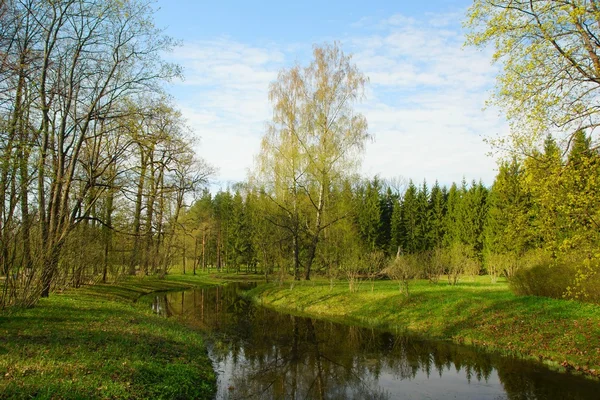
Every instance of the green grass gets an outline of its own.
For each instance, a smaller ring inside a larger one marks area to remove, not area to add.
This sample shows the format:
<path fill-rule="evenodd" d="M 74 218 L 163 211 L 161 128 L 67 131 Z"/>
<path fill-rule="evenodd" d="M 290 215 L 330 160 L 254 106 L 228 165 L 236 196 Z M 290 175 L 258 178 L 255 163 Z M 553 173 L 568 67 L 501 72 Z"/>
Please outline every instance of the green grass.
<path fill-rule="evenodd" d="M 511 293 L 506 282 L 491 284 L 488 277 L 480 277 L 474 282 L 463 282 L 451 287 L 444 282 L 432 285 L 426 281 L 411 282 L 409 298 L 399 292 L 398 284 L 390 281 L 377 281 L 371 291 L 371 284 L 364 282 L 358 292 L 349 292 L 347 282 L 337 282 L 331 287 L 328 281 L 295 282 L 292 289 L 292 283 L 261 285 L 247 294 L 260 304 L 284 311 L 328 319 L 339 322 L 386 329 L 432 339 L 450 340 L 455 342 L 484 347 L 488 349 L 537 359 L 559 369 L 575 369 L 589 375 L 600 376 L 600 307 L 592 304 L 538 297 L 518 297 Z"/>
<path fill-rule="evenodd" d="M 33 308 L 0 313 L 0 398 L 62 398 L 66 399 L 113 398 L 213 398 L 215 387 L 215 375 L 201 336 L 192 330 L 175 321 L 153 315 L 147 302 L 136 302 L 139 297 L 156 291 L 179 290 L 201 284 L 222 282 L 209 276 L 174 275 L 165 280 L 131 278 L 119 284 L 93 286 L 70 290 L 42 300 Z"/>

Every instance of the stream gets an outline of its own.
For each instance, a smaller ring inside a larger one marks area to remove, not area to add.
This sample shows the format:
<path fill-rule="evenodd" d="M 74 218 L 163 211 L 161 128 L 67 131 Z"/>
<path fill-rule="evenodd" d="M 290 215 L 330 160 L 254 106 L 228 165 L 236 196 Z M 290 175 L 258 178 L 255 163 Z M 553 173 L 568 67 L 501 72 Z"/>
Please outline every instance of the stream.
<path fill-rule="evenodd" d="M 455 345 L 447 342 L 422 340 L 382 331 L 289 315 L 258 306 L 240 296 L 241 292 L 255 286 L 250 283 L 234 283 L 229 285 L 156 295 L 151 306 L 157 314 L 167 317 L 175 317 L 205 334 L 208 350 L 218 376 L 217 399 L 488 399 L 600 399 L 600 382 L 571 374 L 555 372 L 538 363 L 482 351 L 474 347 Z"/>

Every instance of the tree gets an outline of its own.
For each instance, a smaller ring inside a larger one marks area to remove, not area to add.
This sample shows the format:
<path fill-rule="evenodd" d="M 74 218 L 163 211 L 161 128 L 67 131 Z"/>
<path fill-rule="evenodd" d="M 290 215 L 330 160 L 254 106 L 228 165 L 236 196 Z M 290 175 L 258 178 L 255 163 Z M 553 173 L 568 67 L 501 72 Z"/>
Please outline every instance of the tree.
<path fill-rule="evenodd" d="M 430 249 L 430 241 L 429 241 L 431 226 L 430 227 L 431 221 L 430 222 L 431 215 L 429 205 L 429 192 L 426 181 L 424 180 L 422 185 L 419 189 L 416 199 L 417 211 L 417 224 L 416 228 L 417 246 L 418 251 L 425 251 Z"/>
<path fill-rule="evenodd" d="M 380 197 L 380 204 L 381 216 L 380 221 L 381 225 L 378 237 L 378 247 L 387 254 L 390 255 L 392 236 L 392 222 L 394 210 L 398 197 L 389 186 L 385 190 L 385 194 Z"/>
<path fill-rule="evenodd" d="M 429 237 L 430 244 L 434 248 L 438 248 L 442 246 L 445 231 L 444 222 L 446 203 L 443 189 L 441 189 L 436 179 L 436 181 L 431 190 L 429 206 L 431 214 Z"/>
<path fill-rule="evenodd" d="M 401 214 L 403 231 L 403 235 L 401 243 L 402 252 L 413 253 L 419 249 L 418 228 L 418 217 L 417 188 L 411 180 L 402 200 L 401 207 Z"/>
<path fill-rule="evenodd" d="M 491 189 L 488 202 L 489 206 L 484 231 L 484 254 L 488 271 L 492 276 L 493 280 L 499 272 L 503 272 L 510 277 L 516 269 L 515 261 L 524 256 L 525 252 L 530 249 L 532 245 L 530 220 L 531 210 L 530 195 L 525 185 L 525 173 L 523 165 L 515 157 L 510 163 L 504 162 L 500 165 L 499 172 Z"/>
<path fill-rule="evenodd" d="M 389 253 L 393 255 L 401 252 L 403 242 L 404 232 L 404 228 L 402 216 L 402 204 L 399 197 L 395 197 L 393 204 L 393 209 L 391 217 L 391 233 L 390 246 Z"/>
<path fill-rule="evenodd" d="M 371 181 L 369 180 L 357 186 L 355 200 L 356 220 L 362 240 L 366 243 L 370 251 L 374 250 L 378 244 L 378 239 L 381 233 L 381 224 L 380 191 L 381 187 L 379 179 L 376 177 Z"/>
<path fill-rule="evenodd" d="M 332 186 L 351 174 L 360 162 L 360 154 L 368 137 L 366 119 L 354 110 L 353 105 L 363 97 L 366 78 L 351 61 L 351 57 L 344 54 L 337 44 L 314 47 L 312 62 L 305 69 L 298 66 L 280 72 L 277 81 L 271 84 L 269 96 L 274 108 L 273 120 L 263 140 L 259 157 L 258 180 L 267 194 L 280 210 L 284 218 L 279 221 L 272 220 L 273 224 L 289 232 L 292 240 L 295 277 L 299 279 L 300 266 L 304 265 L 304 278 L 308 280 L 323 230 L 344 216 L 331 214 Z M 303 234 L 307 243 L 301 243 Z M 301 260 L 301 245 L 303 256 Z"/>
<path fill-rule="evenodd" d="M 0 307 L 10 304 L 32 305 L 40 295 L 48 296 L 52 288 L 79 284 L 118 275 L 120 266 L 128 266 L 132 273 L 141 264 L 149 271 L 167 271 L 178 245 L 175 238 L 186 197 L 203 182 L 210 169 L 193 155 L 191 138 L 180 114 L 170 106 L 162 91 L 162 81 L 179 75 L 179 68 L 163 62 L 160 55 L 172 47 L 173 41 L 156 28 L 152 19 L 153 7 L 144 0 L 122 1 L 118 0 L 58 1 L 23 0 L 0 2 L 0 195 L 0 271 L 4 276 Z"/>
<path fill-rule="evenodd" d="M 600 48 L 597 41 L 600 36 L 600 5 L 597 1 L 571 0 L 560 1 L 544 0 L 476 0 L 469 10 L 466 25 L 470 31 L 467 37 L 467 44 L 483 47 L 492 44 L 495 49 L 493 60 L 502 64 L 503 71 L 498 77 L 493 102 L 505 110 L 512 125 L 512 136 L 513 144 L 530 152 L 533 144 L 540 143 L 548 130 L 557 130 L 562 134 L 566 133 L 570 136 L 580 129 L 590 128 L 594 130 L 600 123 Z"/>

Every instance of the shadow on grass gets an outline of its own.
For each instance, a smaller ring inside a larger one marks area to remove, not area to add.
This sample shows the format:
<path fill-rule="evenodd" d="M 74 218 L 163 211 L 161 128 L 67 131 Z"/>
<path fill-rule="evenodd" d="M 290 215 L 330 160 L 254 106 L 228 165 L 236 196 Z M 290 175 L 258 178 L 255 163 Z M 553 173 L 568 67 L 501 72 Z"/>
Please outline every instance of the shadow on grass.
<path fill-rule="evenodd" d="M 202 340 L 197 333 L 172 321 L 165 320 L 133 307 L 113 302 L 102 301 L 73 303 L 70 299 L 58 299 L 56 304 L 48 303 L 37 309 L 23 311 L 23 315 L 16 315 L 0 320 L 1 351 L 3 355 L 0 361 L 0 398 L 63 398 L 67 399 L 98 398 L 212 398 L 214 391 L 215 377 Z"/>

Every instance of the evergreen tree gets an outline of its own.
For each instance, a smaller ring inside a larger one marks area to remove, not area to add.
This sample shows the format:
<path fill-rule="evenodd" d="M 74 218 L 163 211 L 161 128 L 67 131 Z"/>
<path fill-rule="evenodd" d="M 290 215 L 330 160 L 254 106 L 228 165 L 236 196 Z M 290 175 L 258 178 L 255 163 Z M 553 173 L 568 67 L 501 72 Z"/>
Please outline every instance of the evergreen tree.
<path fill-rule="evenodd" d="M 231 246 L 231 253 L 229 258 L 230 262 L 238 272 L 243 264 L 247 267 L 251 264 L 253 258 L 252 243 L 251 241 L 252 237 L 250 221 L 247 210 L 239 190 L 236 190 L 231 203 L 231 225 L 229 239 Z"/>
<path fill-rule="evenodd" d="M 471 186 L 464 201 L 466 206 L 465 209 L 467 212 L 467 219 L 465 225 L 468 229 L 466 231 L 466 242 L 475 252 L 480 258 L 482 257 L 484 238 L 484 229 L 487 212 L 487 204 L 488 190 L 480 180 L 477 184 L 474 180 Z"/>
<path fill-rule="evenodd" d="M 378 248 L 386 252 L 386 254 L 390 255 L 390 249 L 394 247 L 391 245 L 392 237 L 392 220 L 394 209 L 398 196 L 393 193 L 390 187 L 387 187 L 384 195 L 380 197 L 380 209 L 381 213 L 380 222 L 380 228 L 378 238 Z"/>
<path fill-rule="evenodd" d="M 443 243 L 445 231 L 445 225 L 444 223 L 446 203 L 444 192 L 440 187 L 437 180 L 432 188 L 429 202 L 430 218 L 429 241 L 432 248 L 442 247 Z"/>
<path fill-rule="evenodd" d="M 525 160 L 525 186 L 530 194 L 532 202 L 529 212 L 530 223 L 532 230 L 532 238 L 536 247 L 545 248 L 552 254 L 556 254 L 558 250 L 558 243 L 565 238 L 565 232 L 560 226 L 564 226 L 563 217 L 559 212 L 560 205 L 564 200 L 565 193 L 562 182 L 563 170 L 563 165 L 561 157 L 561 152 L 554 139 L 549 135 L 545 140 L 543 153 L 537 153 Z"/>
<path fill-rule="evenodd" d="M 417 205 L 417 224 L 416 229 L 417 251 L 423 251 L 431 249 L 430 242 L 430 221 L 429 192 L 426 181 L 424 180 L 422 185 L 418 192 L 416 201 Z"/>
<path fill-rule="evenodd" d="M 417 222 L 418 214 L 417 189 L 413 182 L 411 180 L 402 200 L 402 209 L 401 214 L 403 231 L 402 234 L 401 247 L 403 252 L 408 253 L 413 253 L 417 251 L 419 247 Z"/>
<path fill-rule="evenodd" d="M 222 268 L 229 268 L 229 256 L 233 253 L 232 249 L 233 245 L 230 234 L 231 223 L 232 197 L 230 192 L 228 190 L 224 191 L 219 191 L 215 196 L 213 201 L 215 213 L 216 237 L 215 249 L 216 255 L 216 266 L 219 271 Z"/>
<path fill-rule="evenodd" d="M 461 241 L 461 236 L 458 223 L 461 217 L 459 217 L 461 197 L 460 191 L 455 183 L 453 183 L 448 191 L 446 212 L 444 220 L 445 231 L 444 242 L 444 246 L 448 247 Z"/>
<path fill-rule="evenodd" d="M 529 225 L 529 215 L 531 204 L 524 182 L 524 171 L 522 165 L 514 157 L 510 163 L 505 162 L 500 165 L 499 171 L 489 195 L 489 206 L 484 233 L 484 246 L 486 254 L 504 254 L 511 253 L 518 257 L 522 256 L 531 244 L 531 231 Z"/>
<path fill-rule="evenodd" d="M 583 130 L 579 130 L 574 135 L 570 152 L 562 174 L 563 190 L 566 195 L 559 205 L 558 210 L 565 218 L 561 221 L 565 224 L 564 229 L 569 246 L 576 249 L 581 255 L 588 254 L 587 258 L 593 258 L 600 259 L 597 250 L 600 240 L 600 199 L 598 195 L 600 191 L 600 155 L 591 148 L 591 140 Z M 563 241 L 562 248 L 567 247 Z"/>
<path fill-rule="evenodd" d="M 403 244 L 403 240 L 405 233 L 403 222 L 402 213 L 402 204 L 398 195 L 393 200 L 393 208 L 391 218 L 391 228 L 390 246 L 389 251 L 390 255 L 396 255 L 401 248 Z"/>
<path fill-rule="evenodd" d="M 368 181 L 362 185 L 357 194 L 356 198 L 357 202 L 356 209 L 358 210 L 357 219 L 360 234 L 363 240 L 367 245 L 369 249 L 374 250 L 378 243 L 378 238 L 380 234 L 381 224 L 380 194 L 381 184 L 379 180 L 376 176 L 372 181 Z"/>

